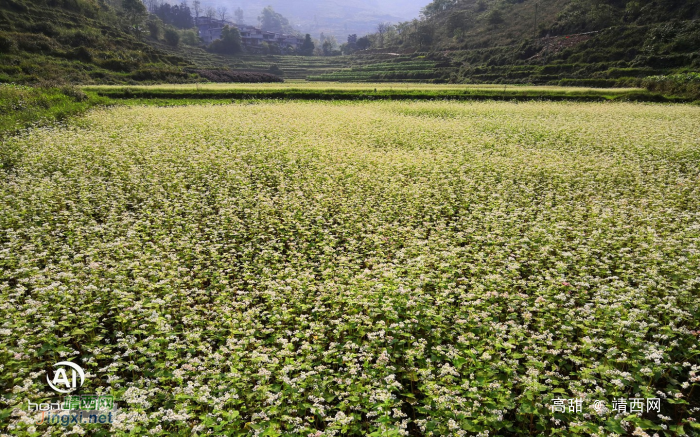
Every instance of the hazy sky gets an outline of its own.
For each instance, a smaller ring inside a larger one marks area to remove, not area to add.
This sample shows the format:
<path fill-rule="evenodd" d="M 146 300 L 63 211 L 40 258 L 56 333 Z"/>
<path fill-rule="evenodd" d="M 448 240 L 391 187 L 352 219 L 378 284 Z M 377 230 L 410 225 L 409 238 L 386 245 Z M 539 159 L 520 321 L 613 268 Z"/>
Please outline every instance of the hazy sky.
<path fill-rule="evenodd" d="M 263 8 L 268 5 L 289 19 L 301 33 L 311 33 L 315 38 L 322 32 L 335 35 L 339 42 L 343 42 L 348 34 L 354 33 L 361 35 L 374 31 L 378 22 L 383 21 L 395 22 L 410 20 L 418 17 L 421 8 L 428 4 L 431 0 L 349 0 L 345 1 L 337 0 L 202 0 L 203 4 L 217 7 L 222 6 L 226 7 L 231 18 L 235 9 L 241 7 L 244 11 L 246 24 L 257 24 L 257 18 Z"/>

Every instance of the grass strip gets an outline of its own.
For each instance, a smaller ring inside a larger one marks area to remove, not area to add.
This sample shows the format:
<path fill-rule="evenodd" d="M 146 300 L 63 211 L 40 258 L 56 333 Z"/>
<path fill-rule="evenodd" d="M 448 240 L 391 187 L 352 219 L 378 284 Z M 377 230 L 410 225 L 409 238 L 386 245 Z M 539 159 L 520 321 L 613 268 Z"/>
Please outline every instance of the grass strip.
<path fill-rule="evenodd" d="M 109 99 L 92 93 L 87 93 L 75 87 L 49 88 L 32 87 L 12 84 L 0 84 L 0 130 L 0 139 L 31 126 L 39 126 L 63 120 L 69 117 L 81 114 L 95 105 L 105 105 L 111 103 Z"/>
<path fill-rule="evenodd" d="M 264 89 L 252 90 L 248 89 L 196 90 L 141 88 L 116 88 L 114 89 L 102 89 L 94 91 L 97 96 L 113 99 L 175 99 L 214 100 L 229 99 L 233 100 L 250 99 L 315 100 L 521 100 L 577 101 L 586 102 L 618 100 L 646 102 L 669 102 L 680 103 L 693 101 L 689 98 L 662 95 L 644 90 L 617 92 L 584 92 L 516 90 L 490 90 L 478 89 L 456 90 L 381 90 L 376 91 L 366 90 L 319 89 L 315 90 L 303 89 Z"/>

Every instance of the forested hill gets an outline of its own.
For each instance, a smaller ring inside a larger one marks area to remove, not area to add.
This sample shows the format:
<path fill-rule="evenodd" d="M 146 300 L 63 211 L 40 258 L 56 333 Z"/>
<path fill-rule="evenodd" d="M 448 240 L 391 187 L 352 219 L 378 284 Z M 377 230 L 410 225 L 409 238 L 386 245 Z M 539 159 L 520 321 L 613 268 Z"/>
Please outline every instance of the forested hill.
<path fill-rule="evenodd" d="M 675 23 L 686 20 L 700 19 L 700 0 L 513 0 L 436 0 L 424 7 L 425 25 L 434 26 L 434 38 L 430 46 L 443 49 L 473 48 L 517 43 L 535 37 L 556 36 L 601 31 L 611 27 L 645 26 L 662 23 Z"/>
<path fill-rule="evenodd" d="M 189 75 L 181 68 L 190 64 L 180 57 L 170 55 L 151 46 L 131 31 L 129 11 L 115 9 L 102 0 L 1 0 L 0 5 L 0 82 L 36 83 L 53 81 L 75 83 L 108 82 L 121 82 L 134 79 L 184 80 Z"/>
<path fill-rule="evenodd" d="M 564 78 L 595 80 L 601 84 L 624 77 L 642 77 L 655 74 L 697 70 L 700 66 L 700 0 L 436 0 L 424 7 L 422 19 L 396 24 L 381 34 L 371 35 L 372 47 L 381 51 L 408 53 L 423 52 L 446 55 L 453 63 L 452 80 L 491 81 L 519 81 L 545 83 Z"/>

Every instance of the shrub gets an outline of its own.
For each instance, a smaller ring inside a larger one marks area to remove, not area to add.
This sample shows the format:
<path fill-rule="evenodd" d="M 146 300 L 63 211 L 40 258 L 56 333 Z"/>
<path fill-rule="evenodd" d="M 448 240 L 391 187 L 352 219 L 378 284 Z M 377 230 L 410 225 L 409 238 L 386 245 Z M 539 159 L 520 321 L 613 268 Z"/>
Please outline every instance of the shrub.
<path fill-rule="evenodd" d="M 160 20 L 153 19 L 149 19 L 147 23 L 147 27 L 149 32 L 150 37 L 154 39 L 155 40 L 159 40 L 161 37 L 162 29 L 161 25 Z"/>
<path fill-rule="evenodd" d="M 88 100 L 87 94 L 77 87 L 73 86 L 62 86 L 61 89 L 61 93 L 71 98 L 77 102 L 83 102 Z"/>
<path fill-rule="evenodd" d="M 562 79 L 558 82 L 560 86 L 575 86 L 588 87 L 607 88 L 611 88 L 617 86 L 617 81 L 612 79 Z"/>
<path fill-rule="evenodd" d="M 273 74 L 257 72 L 248 72 L 228 70 L 194 70 L 197 74 L 206 79 L 213 82 L 223 82 L 254 83 L 277 82 L 283 82 L 283 79 Z"/>
<path fill-rule="evenodd" d="M 181 40 L 184 44 L 192 46 L 195 46 L 199 44 L 200 40 L 196 32 L 191 30 L 187 30 L 182 32 Z"/>
<path fill-rule="evenodd" d="M 649 90 L 670 94 L 674 94 L 689 97 L 696 99 L 700 99 L 700 73 L 684 73 L 682 74 L 653 76 L 645 78 L 642 82 L 643 86 Z"/>
<path fill-rule="evenodd" d="M 29 26 L 29 30 L 34 33 L 40 33 L 50 37 L 57 36 L 58 32 L 54 26 L 50 23 L 46 22 L 41 22 L 37 23 L 33 23 Z"/>
<path fill-rule="evenodd" d="M 224 26 L 221 33 L 221 38 L 215 41 L 209 46 L 209 50 L 216 53 L 227 54 L 234 54 L 238 53 L 242 50 L 240 33 L 237 28 L 231 28 L 228 26 Z"/>
<path fill-rule="evenodd" d="M 270 72 L 268 73 L 278 76 L 283 76 L 284 74 L 283 70 L 276 64 L 271 64 L 268 70 Z"/>
<path fill-rule="evenodd" d="M 176 70 L 166 70 L 153 68 L 151 69 L 143 69 L 135 71 L 130 75 L 133 80 L 140 81 L 174 82 L 184 82 L 188 77 L 187 73 Z"/>
<path fill-rule="evenodd" d="M 91 53 L 86 47 L 79 47 L 74 49 L 68 53 L 68 57 L 85 62 L 90 62 L 94 59 Z"/>
<path fill-rule="evenodd" d="M 180 36 L 178 32 L 173 28 L 170 27 L 166 29 L 164 34 L 165 40 L 169 45 L 174 46 L 178 46 L 180 40 Z"/>
<path fill-rule="evenodd" d="M 489 24 L 495 25 L 503 23 L 504 20 L 503 15 L 501 11 L 497 9 L 494 9 L 488 16 L 488 20 Z"/>
<path fill-rule="evenodd" d="M 17 50 L 17 45 L 16 41 L 5 34 L 0 34 L 0 53 L 12 53 Z"/>
<path fill-rule="evenodd" d="M 114 71 L 127 72 L 133 71 L 138 66 L 138 62 L 130 61 L 114 58 L 110 58 L 101 62 L 100 65 L 104 68 Z"/>

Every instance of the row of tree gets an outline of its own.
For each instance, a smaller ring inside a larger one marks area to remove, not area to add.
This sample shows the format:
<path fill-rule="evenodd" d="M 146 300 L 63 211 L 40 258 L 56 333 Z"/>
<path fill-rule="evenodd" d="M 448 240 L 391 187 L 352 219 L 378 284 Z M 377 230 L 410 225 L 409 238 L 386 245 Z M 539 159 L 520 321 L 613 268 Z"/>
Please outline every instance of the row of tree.
<path fill-rule="evenodd" d="M 121 0 L 121 9 L 135 31 L 139 33 L 144 21 L 152 38 L 160 40 L 162 36 L 168 44 L 178 45 L 183 35 L 186 43 L 196 45 L 198 40 L 196 32 L 191 30 L 195 25 L 194 19 L 203 16 L 224 21 L 228 19 L 228 11 L 225 7 L 216 9 L 209 7 L 203 8 L 200 0 L 193 0 L 191 9 L 186 0 L 183 0 L 180 4 L 172 5 L 162 0 Z M 351 53 L 373 47 L 383 47 L 385 34 L 391 35 L 396 27 L 386 23 L 380 23 L 377 34 L 359 38 L 355 35 L 348 35 L 348 42 L 339 45 L 334 36 L 321 33 L 319 41 L 312 39 L 310 34 L 306 34 L 301 45 L 294 49 L 278 47 L 276 43 L 266 42 L 259 48 L 266 54 L 287 54 L 291 53 L 307 56 L 333 56 Z M 221 37 L 208 46 L 209 51 L 225 54 L 236 54 L 244 51 L 240 33 L 236 27 L 225 26 L 222 30 Z M 269 6 L 263 9 L 258 19 L 262 30 L 271 32 L 292 34 L 296 33 L 288 19 L 275 11 Z M 243 12 L 239 7 L 234 13 L 237 23 L 243 22 Z M 150 11 L 151 17 L 146 20 Z"/>

